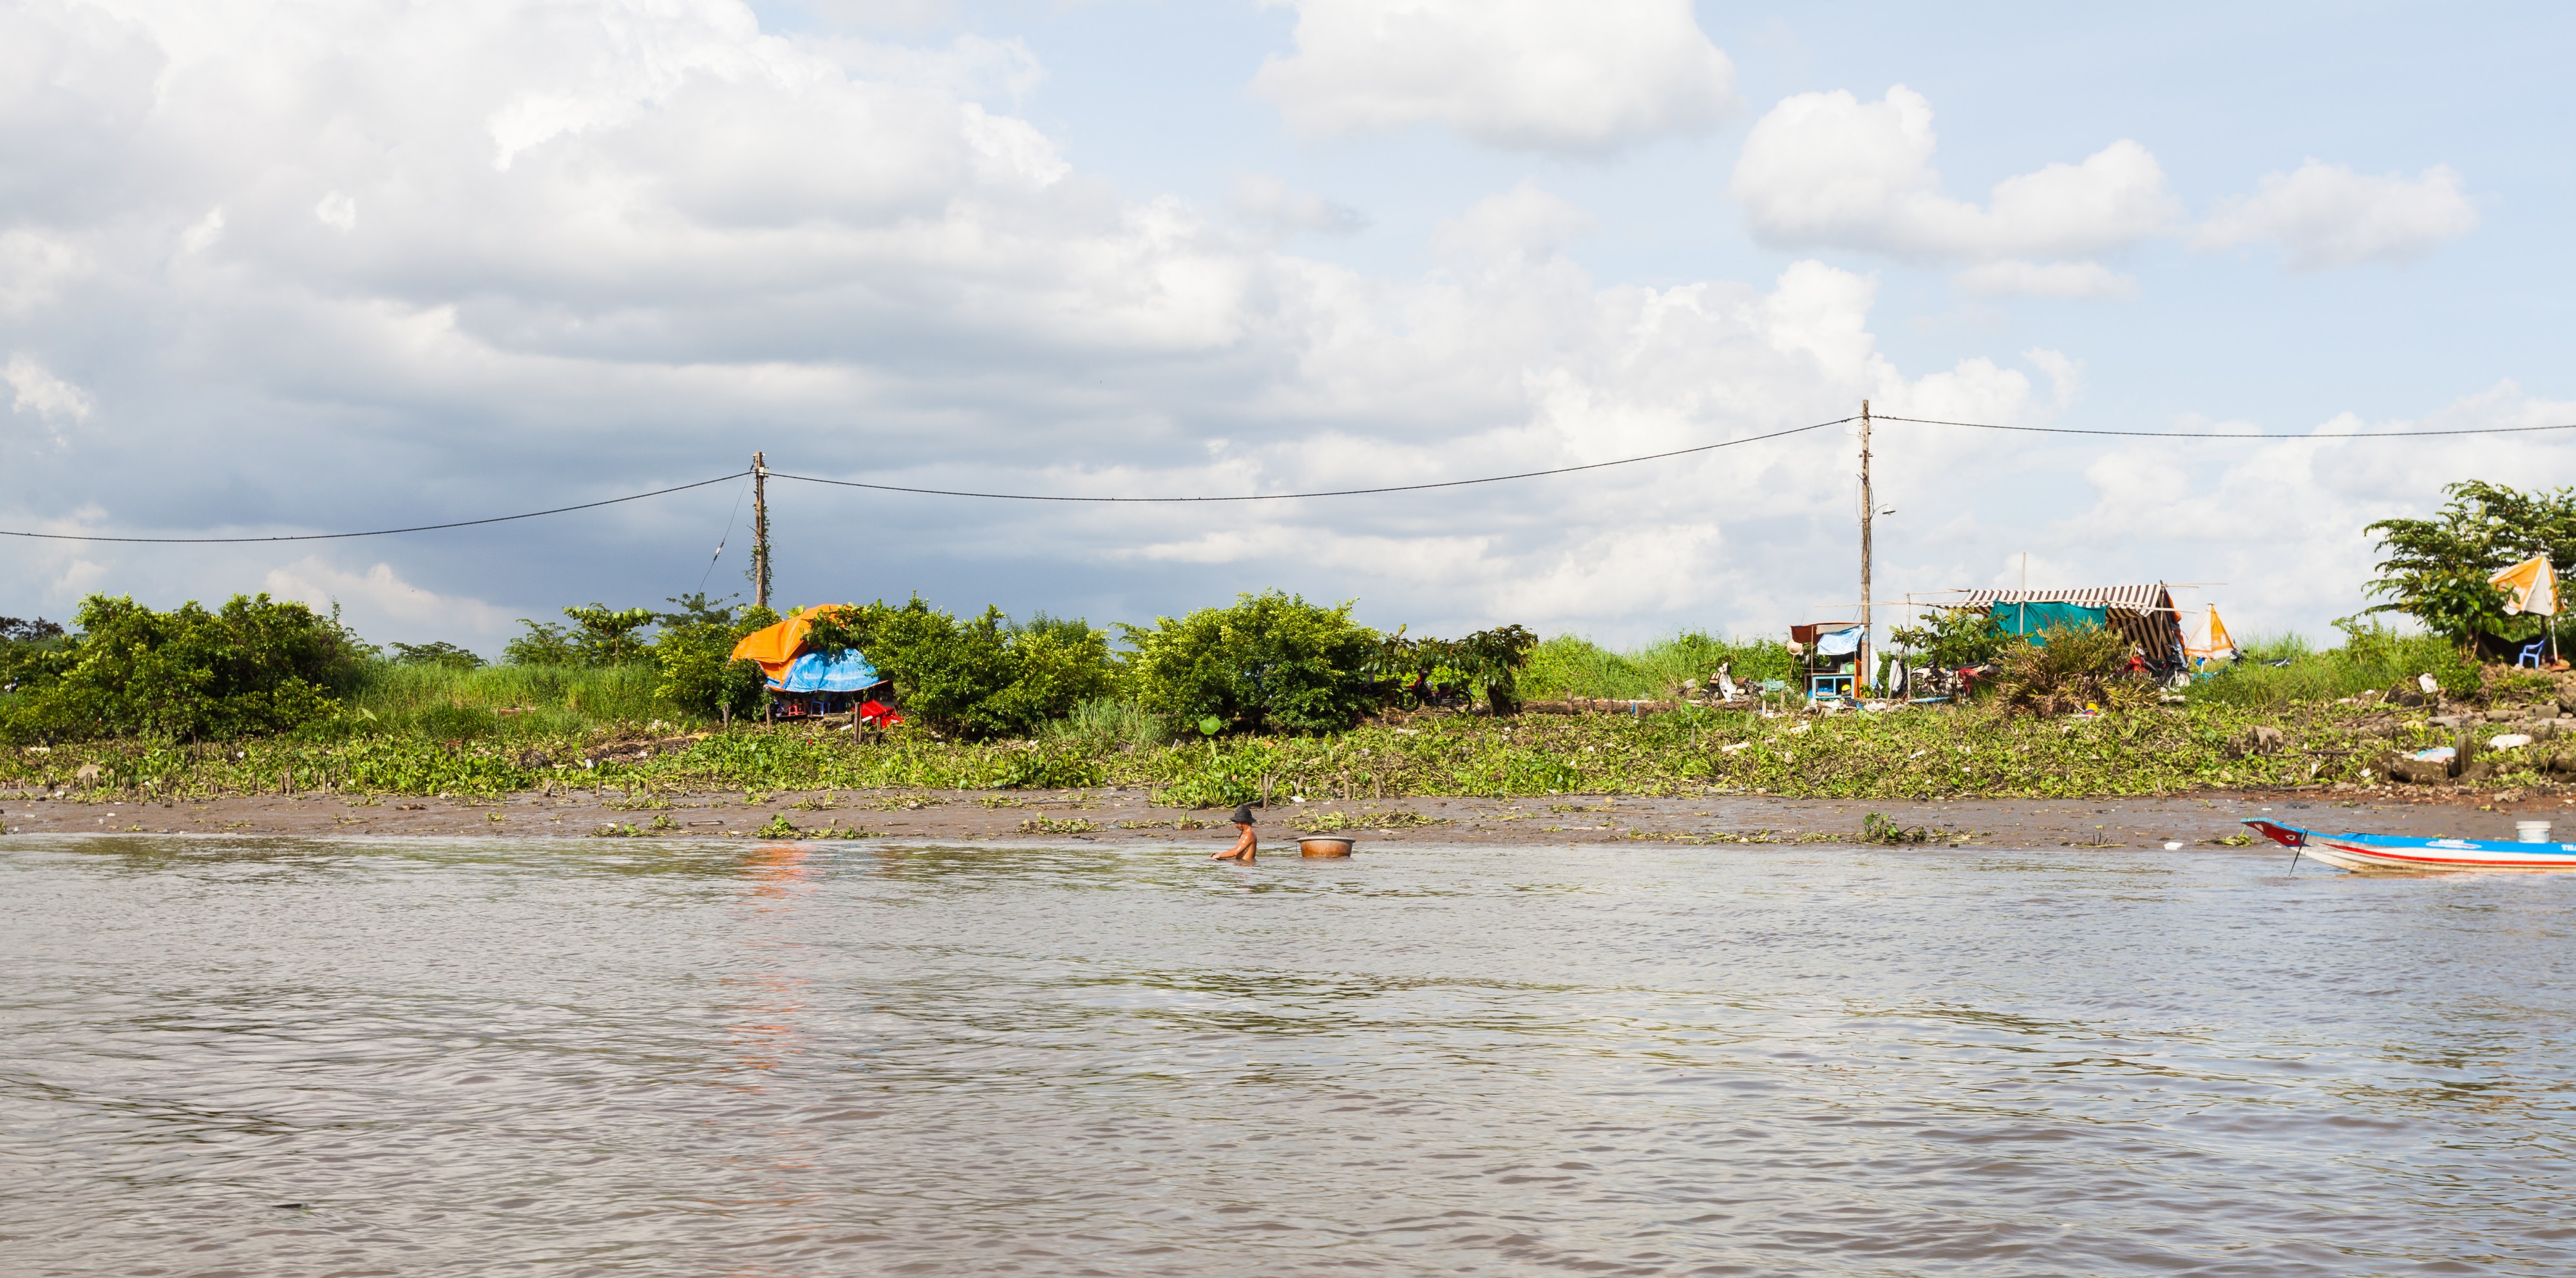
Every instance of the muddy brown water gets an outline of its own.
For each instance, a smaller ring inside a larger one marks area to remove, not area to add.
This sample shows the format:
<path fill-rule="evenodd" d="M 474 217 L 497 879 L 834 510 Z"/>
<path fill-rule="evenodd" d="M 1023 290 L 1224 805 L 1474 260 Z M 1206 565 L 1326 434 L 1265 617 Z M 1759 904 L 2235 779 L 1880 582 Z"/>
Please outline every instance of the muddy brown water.
<path fill-rule="evenodd" d="M 2059 846 L 2061 831 L 1958 848 L 1364 840 L 1355 859 L 1221 866 L 1174 844 L 9 835 L 0 848 L 0 1246 L 11 1274 L 1277 1274 L 2566 1273 L 2576 1255 L 2563 1201 L 2576 1074 L 2576 876 L 2373 878 L 2302 868 L 2264 849 Z"/>

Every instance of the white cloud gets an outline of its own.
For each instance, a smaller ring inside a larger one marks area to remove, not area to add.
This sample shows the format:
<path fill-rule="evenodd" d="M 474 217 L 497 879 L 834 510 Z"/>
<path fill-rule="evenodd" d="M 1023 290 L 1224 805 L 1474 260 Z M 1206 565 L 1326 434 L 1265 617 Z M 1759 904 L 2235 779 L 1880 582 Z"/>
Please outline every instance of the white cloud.
<path fill-rule="evenodd" d="M 2007 260 L 1970 266 L 1955 278 L 1965 292 L 1982 296 L 2018 295 L 2078 299 L 2132 300 L 2138 295 L 2136 280 L 2096 262 L 2063 262 L 2041 263 Z"/>
<path fill-rule="evenodd" d="M 355 201 L 345 193 L 333 192 L 323 197 L 314 207 L 314 216 L 322 223 L 344 233 L 354 229 L 357 215 Z"/>
<path fill-rule="evenodd" d="M 1353 234 L 1368 227 L 1368 219 L 1358 211 L 1310 193 L 1293 191 L 1278 178 L 1262 174 L 1252 174 L 1236 179 L 1228 203 L 1236 215 L 1252 225 L 1279 233 L 1306 232 L 1339 235 Z"/>
<path fill-rule="evenodd" d="M 36 358 L 24 352 L 16 352 L 0 368 L 0 381 L 5 381 L 13 391 L 12 412 L 33 413 L 48 423 L 86 420 L 94 411 L 94 399 L 84 389 L 53 374 Z"/>
<path fill-rule="evenodd" d="M 2254 195 L 2228 200 L 2193 236 L 2195 248 L 2222 249 L 2255 242 L 2271 242 L 2284 250 L 2292 267 L 2306 271 L 2376 261 L 2402 261 L 2422 257 L 2443 241 L 2465 235 L 2479 224 L 2478 211 L 2463 192 L 2461 175 L 2446 166 L 2433 166 L 2412 180 L 2398 174 L 2372 176 L 2310 158 L 2295 172 L 2266 174 Z"/>
<path fill-rule="evenodd" d="M 54 237 L 25 228 L 12 228 L 0 232 L 0 315 L 22 312 L 54 299 L 62 285 L 80 274 L 85 265 L 82 254 L 71 245 Z"/>
<path fill-rule="evenodd" d="M 351 572 L 314 555 L 268 570 L 259 587 L 276 598 L 295 601 L 326 611 L 336 604 L 344 608 L 344 619 L 364 632 L 386 633 L 385 622 L 406 633 L 433 633 L 450 640 L 503 635 L 513 630 L 517 615 L 474 598 L 438 594 L 404 580 L 388 563 L 380 562 L 362 572 Z"/>
<path fill-rule="evenodd" d="M 1365 271 L 1287 252 L 1237 223 L 1264 209 L 1275 225 L 1337 216 L 1284 186 L 1247 192 L 1233 213 L 1107 184 L 1009 104 L 1036 70 L 1002 43 L 898 49 L 775 35 L 726 0 L 437 7 L 378 0 L 280 8 L 244 0 L 129 0 L 130 21 L 93 31 L 69 7 L 0 6 L 0 178 L 25 193 L 0 249 L 0 351 L 28 354 L 18 423 L 85 424 L 56 452 L 1 438 L 0 526 L 118 534 L 334 531 L 471 518 L 607 498 L 737 469 L 757 447 L 780 469 L 949 489 L 1195 495 L 1374 486 L 1606 461 L 1845 417 L 1863 397 L 1894 414 L 2033 424 L 2075 403 L 2080 370 L 2052 351 L 1900 369 L 1876 340 L 1872 276 L 1802 260 L 1766 280 L 1604 284 L 1565 253 L 1596 219 L 1531 182 L 1467 202 L 1435 230 L 1423 271 Z M 1805 618 L 1851 580 L 1854 442 L 1842 427 L 1641 465 L 1397 498 L 1217 507 L 1034 509 L 773 483 L 784 601 L 886 596 L 1137 619 L 1274 583 L 1438 634 L 1504 620 L 1628 639 L 1681 624 L 1742 631 Z M 731 484 L 578 514 L 369 543 L 382 568 L 276 563 L 257 551 L 99 545 L 0 560 L 0 600 L 96 585 L 164 603 L 260 587 L 345 602 L 372 638 L 460 638 L 571 602 L 651 604 L 698 587 L 733 590 L 743 542 Z M 2088 451 L 1894 425 L 1878 432 L 1882 579 L 1905 588 L 1971 584 L 2052 521 Z M 2086 254 L 2146 219 L 2110 160 L 2014 179 L 1984 207 L 1900 201 L 1898 246 L 1968 268 L 2035 262 L 2020 287 L 2091 281 Z M 2101 580 L 2164 540 L 2067 535 L 2057 552 Z M 2165 559 L 2160 573 L 2272 585 L 2283 573 Z M 708 575 L 707 551 L 733 527 L 731 557 Z"/>
<path fill-rule="evenodd" d="M 1278 104 L 1292 129 L 1310 136 L 1388 131 L 1427 122 L 1440 124 L 1472 142 L 1513 150 L 1602 153 L 1663 134 L 1704 132 L 1735 106 L 1732 64 L 1698 27 L 1687 0 L 1600 0 L 1574 5 L 1555 0 L 1270 0 L 1297 8 L 1296 54 L 1267 61 L 1251 83 L 1254 90 Z"/>
<path fill-rule="evenodd" d="M 1877 102 L 1862 103 L 1843 90 L 1785 98 L 1752 127 L 1732 177 L 1729 193 L 1744 207 L 1748 230 L 1764 244 L 1788 249 L 1843 248 L 1911 260 L 1990 262 L 2027 258 L 2082 258 L 2170 232 L 2180 216 L 2156 158 L 2133 140 L 2116 141 L 2077 164 L 2057 163 L 1996 183 L 1985 207 L 1944 196 L 1932 161 L 1936 145 L 1930 105 L 1923 96 L 1899 84 Z M 2055 267 L 2026 267 L 1983 278 L 2068 281 L 2087 264 L 2062 262 Z"/>

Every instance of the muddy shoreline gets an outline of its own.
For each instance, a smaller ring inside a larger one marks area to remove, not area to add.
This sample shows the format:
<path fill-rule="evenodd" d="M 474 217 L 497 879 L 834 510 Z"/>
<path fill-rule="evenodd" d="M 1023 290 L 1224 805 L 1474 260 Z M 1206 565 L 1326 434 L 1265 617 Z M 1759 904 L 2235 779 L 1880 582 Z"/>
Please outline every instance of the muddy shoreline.
<path fill-rule="evenodd" d="M 2243 833 L 2241 819 L 2262 815 L 2291 824 L 2425 836 L 2512 838 L 2515 820 L 2552 819 L 2576 835 L 2576 799 L 2508 792 L 2383 789 L 2347 793 L 2302 791 L 2206 793 L 2164 798 L 1876 800 L 1698 797 L 1556 796 L 1517 799 L 1429 798 L 1284 803 L 1263 812 L 1258 828 L 1265 846 L 1289 842 L 1303 829 L 1349 834 L 1362 843 L 1527 845 L 1645 841 L 1687 843 L 1854 843 L 1871 812 L 1932 842 L 2004 846 L 2210 846 Z M 820 838 L 1019 842 L 1111 841 L 1223 846 L 1233 835 L 1226 812 L 1156 807 L 1142 790 L 1012 791 L 837 790 L 760 793 L 717 791 L 630 798 L 588 791 L 489 799 L 319 794 L 141 802 L 82 796 L 0 795 L 0 831 L 10 834 L 131 833 L 323 837 Z"/>

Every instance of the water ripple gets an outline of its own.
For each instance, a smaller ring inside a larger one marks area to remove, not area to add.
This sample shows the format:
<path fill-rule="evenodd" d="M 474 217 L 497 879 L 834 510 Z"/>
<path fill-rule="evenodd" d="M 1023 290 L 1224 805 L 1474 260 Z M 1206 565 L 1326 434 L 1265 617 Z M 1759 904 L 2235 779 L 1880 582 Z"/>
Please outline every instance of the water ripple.
<path fill-rule="evenodd" d="M 2576 1260 L 2576 1229 L 2557 1223 L 2576 1092 L 2567 879 L 2283 877 L 2279 858 L 2248 854 L 1645 847 L 1371 850 L 1349 863 L 1218 867 L 1170 849 L 409 842 L 14 837 L 0 841 L 0 1243 L 19 1274 L 673 1273 L 1316 1274 L 1370 1270 L 1580 1274 L 2562 1273 Z"/>

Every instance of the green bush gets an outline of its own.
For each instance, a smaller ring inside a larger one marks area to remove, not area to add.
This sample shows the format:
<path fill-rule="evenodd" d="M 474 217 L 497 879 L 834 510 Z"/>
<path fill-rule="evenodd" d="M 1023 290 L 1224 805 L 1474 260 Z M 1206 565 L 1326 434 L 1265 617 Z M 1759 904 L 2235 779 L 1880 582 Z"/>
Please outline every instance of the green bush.
<path fill-rule="evenodd" d="M 764 681 L 757 663 L 733 660 L 730 654 L 741 639 L 780 620 L 772 610 L 756 606 L 739 610 L 708 603 L 702 595 L 671 601 L 682 605 L 681 612 L 665 614 L 651 654 L 660 672 L 657 695 L 672 706 L 694 716 L 715 720 L 728 710 L 735 716 L 748 716 L 760 711 Z"/>
<path fill-rule="evenodd" d="M 0 652 L 0 684 L 14 689 L 0 700 L 0 738 L 15 743 L 119 737 L 226 738 L 285 731 L 332 715 L 338 707 L 331 691 L 352 681 L 368 650 L 333 617 L 324 617 L 300 603 L 277 602 L 264 595 L 233 598 L 213 613 L 192 601 L 169 612 L 153 611 L 123 597 L 91 596 L 74 619 L 78 635 L 42 644 L 12 644 Z"/>
<path fill-rule="evenodd" d="M 1943 608 L 1928 611 L 1915 626 L 1893 626 L 1888 633 L 1891 644 L 1941 670 L 1957 670 L 1999 660 L 2013 644 L 2013 637 L 1996 622 L 1989 610 Z"/>
<path fill-rule="evenodd" d="M 2122 633 L 2104 625 L 2050 627 L 2035 636 L 2035 643 L 2011 645 L 1999 658 L 2000 670 L 1993 683 L 1995 697 L 2008 711 L 2048 716 L 2088 709 L 2122 710 L 2155 704 L 2154 686 L 2142 677 L 2125 674 L 2132 644 Z"/>
<path fill-rule="evenodd" d="M 1116 691 L 1120 679 L 1104 633 L 1079 620 L 1038 616 L 1016 625 L 996 607 L 965 623 L 915 597 L 900 607 L 880 602 L 836 607 L 817 616 L 808 635 L 809 645 L 829 653 L 855 647 L 893 686 L 905 710 L 936 731 L 978 739 L 1034 736 L 1045 724 Z"/>
<path fill-rule="evenodd" d="M 1319 734 L 1346 729 L 1376 707 L 1380 694 L 1370 675 L 1383 647 L 1380 634 L 1349 619 L 1350 602 L 1332 608 L 1305 602 L 1301 597 L 1272 591 L 1241 596 L 1234 607 L 1201 609 L 1181 619 L 1159 617 L 1153 627 L 1121 626 L 1134 650 L 1130 671 L 1137 702 L 1178 731 L 1212 719 L 1225 729 Z"/>

